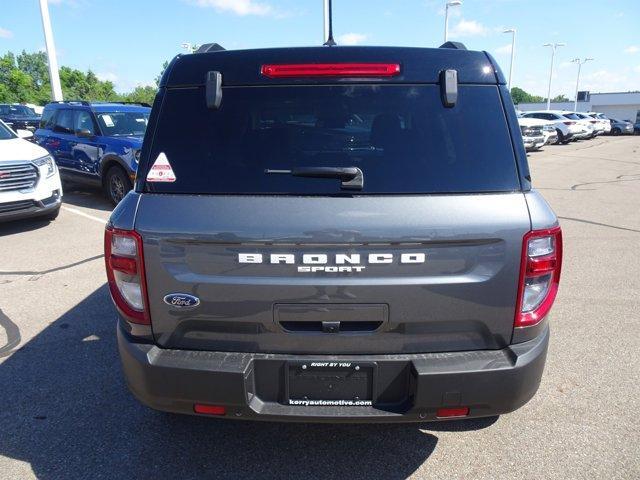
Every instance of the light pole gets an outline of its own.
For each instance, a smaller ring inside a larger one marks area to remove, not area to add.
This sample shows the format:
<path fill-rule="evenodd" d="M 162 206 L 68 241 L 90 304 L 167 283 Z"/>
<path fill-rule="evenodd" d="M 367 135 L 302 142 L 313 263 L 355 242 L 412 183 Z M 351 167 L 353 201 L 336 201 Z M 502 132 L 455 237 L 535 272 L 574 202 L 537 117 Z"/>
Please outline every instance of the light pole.
<path fill-rule="evenodd" d="M 199 46 L 200 45 L 194 44 L 187 42 L 181 44 L 181 47 L 185 49 L 190 53 L 194 53 L 198 50 Z"/>
<path fill-rule="evenodd" d="M 548 87 L 547 104 L 547 110 L 550 110 L 550 106 L 551 100 L 550 96 L 551 92 L 552 78 L 554 64 L 554 60 L 556 49 L 566 45 L 565 43 L 548 43 L 543 45 L 543 46 L 552 48 L 551 65 L 550 70 Z"/>
<path fill-rule="evenodd" d="M 446 2 L 445 9 L 445 18 L 444 39 L 445 44 L 448 40 L 448 16 L 449 8 L 455 6 L 459 6 L 463 3 L 462 2 L 461 0 L 453 0 Z"/>
<path fill-rule="evenodd" d="M 577 111 L 578 94 L 579 84 L 580 74 L 581 70 L 581 66 L 587 62 L 595 59 L 591 58 L 584 58 L 582 61 L 578 58 L 576 58 L 570 61 L 573 63 L 577 63 L 578 65 L 578 70 L 576 84 L 575 96 L 574 107 L 574 111 Z"/>
<path fill-rule="evenodd" d="M 47 0 L 40 0 L 40 8 L 48 60 L 48 64 L 50 79 L 52 98 L 55 101 L 63 101 L 63 96 L 60 81 L 55 47 L 49 13 Z"/>
<path fill-rule="evenodd" d="M 511 57 L 510 65 L 509 74 L 508 87 L 510 93 L 511 90 L 512 79 L 514 59 L 515 48 L 515 44 L 516 30 L 515 28 L 511 28 L 503 31 L 503 33 L 512 33 Z"/>

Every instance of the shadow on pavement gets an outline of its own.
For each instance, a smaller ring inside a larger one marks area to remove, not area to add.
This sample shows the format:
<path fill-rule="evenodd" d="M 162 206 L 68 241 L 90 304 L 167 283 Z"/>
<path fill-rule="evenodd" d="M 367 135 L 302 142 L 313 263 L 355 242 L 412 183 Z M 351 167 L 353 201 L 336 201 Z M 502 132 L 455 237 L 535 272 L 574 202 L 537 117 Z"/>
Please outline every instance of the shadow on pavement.
<path fill-rule="evenodd" d="M 63 203 L 73 206 L 85 207 L 109 212 L 113 210 L 113 206 L 107 199 L 102 189 L 98 187 L 88 186 L 72 183 L 65 181 L 63 188 L 64 193 L 63 198 Z"/>
<path fill-rule="evenodd" d="M 138 404 L 129 393 L 123 381 L 115 339 L 115 313 L 104 285 L 54 322 L 0 365 L 0 455 L 28 463 L 37 477 L 44 479 L 97 478 L 286 478 L 290 477 L 337 478 L 402 479 L 412 474 L 434 452 L 439 438 L 419 428 L 439 430 L 470 430 L 487 427 L 496 419 L 421 425 L 344 425 L 265 423 L 219 420 L 159 413 Z"/>
<path fill-rule="evenodd" d="M 32 218 L 27 218 L 0 223 L 0 236 L 18 234 L 35 230 L 48 226 L 51 222 L 42 218 L 34 217 Z"/>

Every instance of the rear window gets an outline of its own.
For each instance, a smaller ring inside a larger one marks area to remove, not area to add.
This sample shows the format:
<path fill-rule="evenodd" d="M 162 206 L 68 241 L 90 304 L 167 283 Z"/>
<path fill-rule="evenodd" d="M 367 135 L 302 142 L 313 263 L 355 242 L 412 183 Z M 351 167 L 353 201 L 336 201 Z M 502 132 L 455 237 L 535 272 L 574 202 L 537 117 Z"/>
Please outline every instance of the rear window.
<path fill-rule="evenodd" d="M 146 183 L 146 191 L 174 193 L 330 195 L 344 193 L 339 180 L 299 177 L 283 174 L 267 174 L 266 170 L 289 170 L 301 167 L 358 167 L 363 171 L 364 187 L 359 191 L 346 191 L 355 194 L 390 194 L 511 191 L 520 189 L 511 140 L 497 87 L 460 85 L 457 106 L 449 109 L 443 107 L 438 85 L 341 85 L 331 86 L 224 87 L 221 108 L 214 110 L 206 108 L 204 87 L 167 89 L 150 153 L 149 166 L 163 152 L 177 177 L 174 183 Z"/>

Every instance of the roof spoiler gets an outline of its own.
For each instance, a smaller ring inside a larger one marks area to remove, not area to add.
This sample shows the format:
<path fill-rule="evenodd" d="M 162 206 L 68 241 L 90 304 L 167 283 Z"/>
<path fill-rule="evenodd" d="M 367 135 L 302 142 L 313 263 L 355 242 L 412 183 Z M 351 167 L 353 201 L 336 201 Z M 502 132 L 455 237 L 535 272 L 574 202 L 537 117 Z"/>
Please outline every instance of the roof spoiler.
<path fill-rule="evenodd" d="M 459 42 L 447 41 L 438 48 L 442 48 L 453 49 L 462 50 L 467 50 L 466 46 L 463 43 Z"/>
<path fill-rule="evenodd" d="M 225 48 L 220 45 L 216 43 L 208 43 L 200 46 L 194 53 L 205 53 L 209 52 L 222 51 L 226 50 Z"/>

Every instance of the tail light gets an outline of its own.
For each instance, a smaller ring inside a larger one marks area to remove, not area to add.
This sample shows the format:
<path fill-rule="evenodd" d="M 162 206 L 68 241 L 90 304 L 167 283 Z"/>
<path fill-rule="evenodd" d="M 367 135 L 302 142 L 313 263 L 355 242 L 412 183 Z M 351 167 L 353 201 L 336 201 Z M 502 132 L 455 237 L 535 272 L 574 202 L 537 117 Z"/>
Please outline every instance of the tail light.
<path fill-rule="evenodd" d="M 547 315 L 553 304 L 558 290 L 561 269 L 562 255 L 562 236 L 560 226 L 549 229 L 530 231 L 524 236 L 517 304 L 514 327 L 525 327 L 537 324 Z"/>
<path fill-rule="evenodd" d="M 116 306 L 122 315 L 130 322 L 140 324 L 150 324 L 150 317 L 148 311 L 148 304 L 141 235 L 134 231 L 106 228 L 105 233 L 105 259 L 108 282 L 111 295 Z"/>
<path fill-rule="evenodd" d="M 571 121 L 564 121 L 563 123 L 566 125 L 573 125 L 577 122 Z"/>
<path fill-rule="evenodd" d="M 269 78 L 313 77 L 388 77 L 400 74 L 400 64 L 394 63 L 339 63 L 319 64 L 266 64 L 261 66 L 261 74 Z"/>

